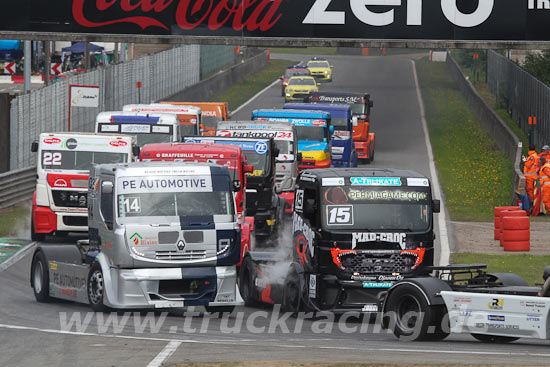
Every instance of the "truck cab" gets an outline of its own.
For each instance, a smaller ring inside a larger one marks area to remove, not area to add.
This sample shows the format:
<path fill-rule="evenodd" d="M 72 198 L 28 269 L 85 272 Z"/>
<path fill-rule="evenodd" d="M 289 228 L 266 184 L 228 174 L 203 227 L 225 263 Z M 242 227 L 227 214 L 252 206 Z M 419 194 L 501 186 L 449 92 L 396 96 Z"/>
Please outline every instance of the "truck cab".
<path fill-rule="evenodd" d="M 121 133 L 135 135 L 137 138 L 137 143 L 140 147 L 148 143 L 177 142 L 181 140 L 180 123 L 175 115 L 170 113 L 150 112 L 110 111 L 112 112 L 101 112 L 96 116 L 95 133 L 119 134 Z"/>
<path fill-rule="evenodd" d="M 151 104 L 135 104 L 123 106 L 123 111 L 135 112 L 158 113 L 168 113 L 175 114 L 180 124 L 180 132 L 181 136 L 199 136 L 199 128 L 201 123 L 202 113 L 201 109 L 197 107 L 188 105 L 173 105 L 167 104 L 153 103 Z"/>
<path fill-rule="evenodd" d="M 200 135 L 205 136 L 215 136 L 216 127 L 218 122 L 229 120 L 231 117 L 227 102 L 187 102 L 163 101 L 162 104 L 185 105 L 194 106 L 201 109 L 202 113 L 202 118 L 200 126 Z"/>
<path fill-rule="evenodd" d="M 275 191 L 275 167 L 278 150 L 272 139 L 237 138 L 229 137 L 190 137 L 184 139 L 184 142 L 193 143 L 210 143 L 236 145 L 240 147 L 246 157 L 247 163 L 254 166 L 253 172 L 247 173 L 246 194 L 246 215 L 254 217 L 254 230 L 255 236 L 264 239 L 278 231 L 282 224 L 284 205 L 284 200 L 278 196 Z"/>
<path fill-rule="evenodd" d="M 226 122 L 219 122 L 216 131 L 216 136 L 225 136 L 255 138 L 272 138 L 279 152 L 276 158 L 276 190 L 279 195 L 285 199 L 285 213 L 291 214 L 294 201 L 294 190 L 295 182 L 298 172 L 298 164 L 302 154 L 297 152 L 297 145 L 296 128 L 291 122 L 280 122 L 262 123 L 258 121 L 228 121 Z"/>
<path fill-rule="evenodd" d="M 84 232 L 88 230 L 87 195 L 87 190 L 90 165 L 104 163 L 131 162 L 139 153 L 135 137 L 126 135 L 98 135 L 91 133 L 58 132 L 54 133 L 42 133 L 37 141 L 32 144 L 31 151 L 37 153 L 37 184 L 32 203 L 31 235 L 32 241 L 44 241 L 46 235 L 57 234 L 64 232 Z"/>
<path fill-rule="evenodd" d="M 228 168 L 231 178 L 237 189 L 235 192 L 235 199 L 239 225 L 241 229 L 241 254 L 246 253 L 250 248 L 250 236 L 254 226 L 254 218 L 246 214 L 246 182 L 247 178 L 246 173 L 251 173 L 255 170 L 252 165 L 248 165 L 246 161 L 246 157 L 243 153 L 241 148 L 237 146 L 224 144 L 200 143 L 157 143 L 155 144 L 146 144 L 141 150 L 140 160 L 143 162 L 158 161 L 193 162 L 217 164 Z"/>
<path fill-rule="evenodd" d="M 373 102 L 368 93 L 361 94 L 342 92 L 315 92 L 310 94 L 307 100 L 308 103 L 337 104 L 346 104 L 350 105 L 352 110 L 353 132 L 353 139 L 357 151 L 358 159 L 363 160 L 366 164 L 374 160 L 375 138 L 375 133 L 370 130 L 370 115 Z"/>
<path fill-rule="evenodd" d="M 331 155 L 332 160 L 331 167 L 357 167 L 357 154 L 354 143 L 352 139 L 352 135 L 353 127 L 351 115 L 351 109 L 349 105 L 331 104 L 304 103 L 300 104 L 293 103 L 284 105 L 284 109 L 305 110 L 316 110 L 330 113 L 331 119 L 331 126 L 334 126 L 334 131 L 332 135 L 331 146 L 332 146 Z"/>
<path fill-rule="evenodd" d="M 316 168 L 328 168 L 331 164 L 331 136 L 335 129 L 331 124 L 331 114 L 322 111 L 304 110 L 274 109 L 259 109 L 252 112 L 252 120 L 262 122 L 290 122 L 296 127 L 296 131 L 298 143 L 298 152 L 302 154 L 302 159 L 299 163 L 299 169 Z"/>
<path fill-rule="evenodd" d="M 39 246 L 35 251 L 31 268 L 31 285 L 38 301 L 47 301 L 52 297 L 87 303 L 96 311 L 104 311 L 109 308 L 118 309 L 179 308 L 189 306 L 205 306 L 208 311 L 230 311 L 237 305 L 242 304 L 236 285 L 236 268 L 240 255 L 240 231 L 237 219 L 231 177 L 227 168 L 209 164 L 170 162 L 140 162 L 129 164 L 110 164 L 96 165 L 91 169 L 88 190 L 89 241 L 70 245 Z"/>

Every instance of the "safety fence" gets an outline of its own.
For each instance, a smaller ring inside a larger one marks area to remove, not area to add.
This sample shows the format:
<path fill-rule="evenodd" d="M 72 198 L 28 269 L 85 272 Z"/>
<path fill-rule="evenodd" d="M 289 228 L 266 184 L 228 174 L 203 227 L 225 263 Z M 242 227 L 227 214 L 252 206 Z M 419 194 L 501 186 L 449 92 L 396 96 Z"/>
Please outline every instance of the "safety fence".
<path fill-rule="evenodd" d="M 124 104 L 141 103 L 148 103 L 162 99 L 200 81 L 200 45 L 189 45 L 171 49 L 151 56 L 146 56 L 121 64 L 113 65 L 76 75 L 25 95 L 21 95 L 12 101 L 10 113 L 10 168 L 14 170 L 34 165 L 36 158 L 30 151 L 31 142 L 36 140 L 40 132 L 51 131 L 68 131 L 69 111 L 69 85 L 92 85 L 99 86 L 99 107 L 95 108 L 75 107 L 71 109 L 70 127 L 71 131 L 89 132 L 94 130 L 95 117 L 101 111 L 120 110 Z M 137 82 L 141 82 L 141 88 L 137 88 Z"/>
<path fill-rule="evenodd" d="M 17 203 L 31 198 L 35 189 L 36 183 L 36 166 L 15 170 L 0 174 L 0 209 L 2 209 L 13 205 Z"/>
<path fill-rule="evenodd" d="M 237 54 L 238 48 L 234 48 L 233 46 L 213 45 L 201 45 L 200 52 L 200 71 L 201 79 L 208 77 L 212 73 L 222 69 L 227 66 L 234 64 L 237 58 Z"/>
<path fill-rule="evenodd" d="M 533 141 L 539 148 L 543 145 L 550 144 L 550 88 L 527 72 L 518 65 L 504 56 L 494 51 L 488 51 L 487 68 L 487 80 L 489 90 L 496 96 L 498 101 L 505 106 L 512 118 L 522 129 L 529 136 L 531 133 L 531 125 L 529 125 L 529 116 L 536 116 L 537 122 L 534 128 Z"/>

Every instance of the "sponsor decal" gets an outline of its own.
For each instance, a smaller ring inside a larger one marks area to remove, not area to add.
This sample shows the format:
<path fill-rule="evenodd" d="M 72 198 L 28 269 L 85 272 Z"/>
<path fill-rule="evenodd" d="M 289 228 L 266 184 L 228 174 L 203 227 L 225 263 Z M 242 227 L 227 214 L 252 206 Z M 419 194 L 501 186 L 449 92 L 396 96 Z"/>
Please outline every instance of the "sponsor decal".
<path fill-rule="evenodd" d="M 316 176 L 306 173 L 304 173 L 300 176 L 300 180 L 310 182 L 315 182 L 316 180 Z"/>
<path fill-rule="evenodd" d="M 229 130 L 221 130 L 216 132 L 216 135 L 222 137 L 230 137 L 232 136 L 232 132 Z"/>
<path fill-rule="evenodd" d="M 124 147 L 128 145 L 129 144 L 125 141 L 121 140 L 114 140 L 109 142 L 109 145 L 116 147 Z"/>
<path fill-rule="evenodd" d="M 68 187 L 68 184 L 66 180 L 64 179 L 59 178 L 55 180 L 53 184 L 54 187 Z"/>
<path fill-rule="evenodd" d="M 429 183 L 428 179 L 424 178 L 407 178 L 407 184 L 408 186 L 412 186 L 429 187 Z"/>
<path fill-rule="evenodd" d="M 61 290 L 62 297 L 63 296 L 65 296 L 73 298 L 77 298 L 77 290 L 73 289 L 67 289 L 65 288 Z"/>
<path fill-rule="evenodd" d="M 388 288 L 392 287 L 394 283 L 392 282 L 363 282 L 363 288 Z"/>
<path fill-rule="evenodd" d="M 519 330 L 519 325 L 499 324 L 492 323 L 486 322 L 488 323 L 477 323 L 476 322 L 475 327 L 481 329 L 497 329 L 504 330 L 502 329 L 509 330 Z"/>
<path fill-rule="evenodd" d="M 541 318 L 540 315 L 528 315 L 530 314 L 526 315 L 526 321 L 530 321 L 539 322 Z"/>
<path fill-rule="evenodd" d="M 355 249 L 358 243 L 375 242 L 383 242 L 398 243 L 403 250 L 405 249 L 406 241 L 406 233 L 383 233 L 367 232 L 365 233 L 352 233 L 352 249 Z"/>
<path fill-rule="evenodd" d="M 314 126 L 326 126 L 326 121 L 322 120 L 313 120 L 312 122 L 311 120 L 311 125 Z"/>
<path fill-rule="evenodd" d="M 427 200 L 428 196 L 427 192 L 406 191 L 396 190 L 369 191 L 354 189 L 350 189 L 348 193 L 348 197 L 352 200 L 375 201 L 401 201 L 416 202 L 423 201 Z"/>
<path fill-rule="evenodd" d="M 261 142 L 256 142 L 254 146 L 254 151 L 258 154 L 266 154 L 268 149 L 268 144 L 265 142 L 259 141 Z"/>
<path fill-rule="evenodd" d="M 77 148 L 78 144 L 77 140 L 73 138 L 70 138 L 66 140 L 63 145 L 67 148 L 67 149 L 72 150 Z"/>
<path fill-rule="evenodd" d="M 139 245 L 141 240 L 144 238 L 137 232 L 130 236 L 130 239 L 135 245 Z"/>
<path fill-rule="evenodd" d="M 53 262 L 49 262 L 49 269 L 53 271 L 57 270 L 58 268 L 58 267 L 57 263 Z"/>
<path fill-rule="evenodd" d="M 462 303 L 471 303 L 472 301 L 472 299 L 467 297 L 455 297 L 453 301 L 453 302 Z"/>
<path fill-rule="evenodd" d="M 459 312 L 459 316 L 466 317 L 471 317 L 472 315 L 472 311 L 466 310 L 460 310 Z"/>
<path fill-rule="evenodd" d="M 371 275 L 361 275 L 357 273 L 354 273 L 351 277 L 352 280 L 369 281 L 377 281 L 381 282 L 388 281 L 399 281 L 404 279 L 405 278 L 401 275 L 377 275 L 379 276 Z"/>
<path fill-rule="evenodd" d="M 43 139 L 43 142 L 47 144 L 59 144 L 61 143 L 61 139 L 57 138 L 45 138 L 47 139 Z"/>
<path fill-rule="evenodd" d="M 350 180 L 352 185 L 365 186 L 401 186 L 401 178 L 383 177 L 351 177 Z"/>
<path fill-rule="evenodd" d="M 262 176 L 264 171 L 262 170 L 255 170 L 252 172 L 246 173 L 246 176 Z"/>
<path fill-rule="evenodd" d="M 364 305 L 361 311 L 364 312 L 378 312 L 378 305 L 374 304 L 367 304 L 365 305 Z"/>
<path fill-rule="evenodd" d="M 323 178 L 322 181 L 322 186 L 342 186 L 345 184 L 344 180 L 345 179 L 340 177 L 336 177 L 334 178 Z"/>
<path fill-rule="evenodd" d="M 497 310 L 502 310 L 504 302 L 503 299 L 497 298 L 493 298 L 488 304 L 488 308 L 490 309 Z"/>
<path fill-rule="evenodd" d="M 491 321 L 495 321 L 504 322 L 505 320 L 505 316 L 501 315 L 488 315 L 488 320 Z"/>
<path fill-rule="evenodd" d="M 294 208 L 299 211 L 302 211 L 303 209 L 304 191 L 305 190 L 299 189 L 296 190 L 295 199 L 295 203 Z"/>
<path fill-rule="evenodd" d="M 346 249 L 335 248 L 331 248 L 331 253 L 334 264 L 338 266 L 341 270 L 345 270 L 345 267 L 343 266 L 342 259 L 343 257 L 351 255 L 356 255 L 358 251 L 354 250 Z"/>
<path fill-rule="evenodd" d="M 400 252 L 400 255 L 409 255 L 414 257 L 415 259 L 415 263 L 411 266 L 411 270 L 414 270 L 422 263 L 426 248 L 417 248 L 413 250 L 411 249 L 404 250 Z"/>
<path fill-rule="evenodd" d="M 293 218 L 293 229 L 294 233 L 298 232 L 296 242 L 297 250 L 300 260 L 302 264 L 307 262 L 306 253 L 306 248 L 310 250 L 310 255 L 313 256 L 314 254 L 314 250 L 313 243 L 315 236 L 313 229 L 311 229 L 297 213 L 294 213 Z"/>
<path fill-rule="evenodd" d="M 546 308 L 546 304 L 545 303 L 537 302 L 528 302 L 520 301 L 520 306 L 522 306 L 528 308 L 539 308 L 543 309 Z"/>
<path fill-rule="evenodd" d="M 309 298 L 316 298 L 316 292 L 317 282 L 316 275 L 312 274 L 310 274 L 309 279 Z"/>
<path fill-rule="evenodd" d="M 209 117 L 217 117 L 218 115 L 217 111 L 208 111 L 202 110 L 202 116 Z"/>
<path fill-rule="evenodd" d="M 187 191 L 199 191 L 206 192 L 212 190 L 211 177 L 203 177 L 197 176 L 193 177 L 179 176 L 176 177 L 172 176 L 164 177 L 161 176 L 152 178 L 142 177 L 123 177 L 117 182 L 122 193 L 135 192 L 146 192 L 151 190 L 155 190 L 155 192 L 170 192 L 186 190 Z"/>
<path fill-rule="evenodd" d="M 63 287 L 81 289 L 86 287 L 86 280 L 87 279 L 72 275 L 61 274 L 57 272 L 53 272 L 53 283 L 58 286 Z"/>
<path fill-rule="evenodd" d="M 234 303 L 235 301 L 232 295 L 218 294 L 217 299 L 216 297 L 216 302 L 223 303 Z"/>

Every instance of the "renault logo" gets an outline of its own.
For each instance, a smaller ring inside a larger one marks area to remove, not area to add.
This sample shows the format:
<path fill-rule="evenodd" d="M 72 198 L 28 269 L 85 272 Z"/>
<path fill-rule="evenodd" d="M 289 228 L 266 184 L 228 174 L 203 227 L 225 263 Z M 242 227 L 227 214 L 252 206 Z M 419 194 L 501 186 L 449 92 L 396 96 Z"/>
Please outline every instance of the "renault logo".
<path fill-rule="evenodd" d="M 185 244 L 183 240 L 179 240 L 176 245 L 178 250 L 181 251 L 183 251 L 185 247 Z"/>

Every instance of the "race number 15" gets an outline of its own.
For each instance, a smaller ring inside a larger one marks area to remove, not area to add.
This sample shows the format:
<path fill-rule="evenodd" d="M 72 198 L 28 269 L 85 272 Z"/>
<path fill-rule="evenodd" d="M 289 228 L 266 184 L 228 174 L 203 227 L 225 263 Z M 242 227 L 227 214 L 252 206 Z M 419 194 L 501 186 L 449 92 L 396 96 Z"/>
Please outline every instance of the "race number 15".
<path fill-rule="evenodd" d="M 347 205 L 342 205 L 340 206 L 327 206 L 328 212 L 327 221 L 329 225 L 353 225 L 353 206 Z"/>

